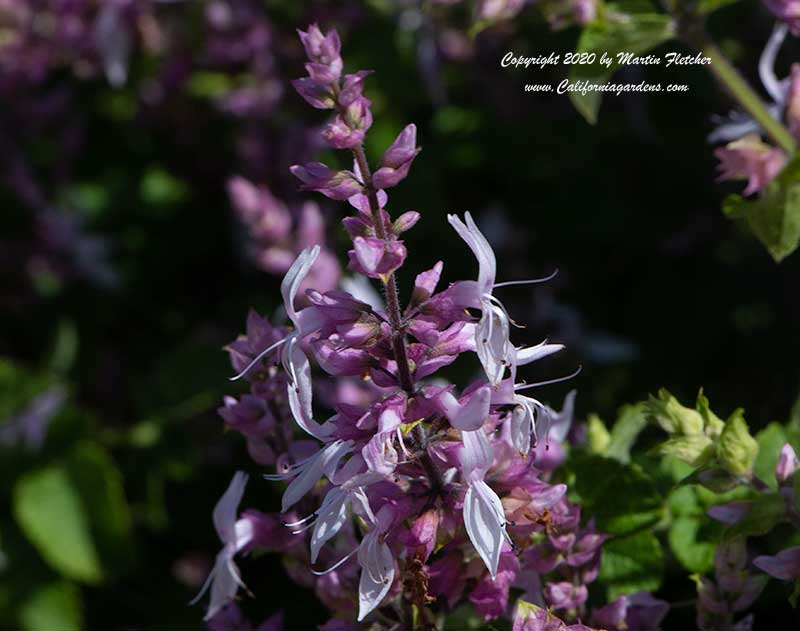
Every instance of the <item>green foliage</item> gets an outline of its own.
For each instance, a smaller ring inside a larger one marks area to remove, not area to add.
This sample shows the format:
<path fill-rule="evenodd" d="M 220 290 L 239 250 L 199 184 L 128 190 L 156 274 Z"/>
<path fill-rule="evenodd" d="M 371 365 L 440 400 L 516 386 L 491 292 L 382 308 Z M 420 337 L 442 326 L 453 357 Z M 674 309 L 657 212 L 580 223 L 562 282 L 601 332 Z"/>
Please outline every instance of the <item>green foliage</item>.
<path fill-rule="evenodd" d="M 612 429 L 606 455 L 610 458 L 626 463 L 630 462 L 630 455 L 631 449 L 641 431 L 647 426 L 646 406 L 641 404 L 623 406 Z"/>
<path fill-rule="evenodd" d="M 604 546 L 599 579 L 607 589 L 607 597 L 609 601 L 615 599 L 621 595 L 643 590 L 657 590 L 661 584 L 664 565 L 663 551 L 660 543 L 651 530 L 642 530 L 634 534 L 609 540 Z"/>
<path fill-rule="evenodd" d="M 20 627 L 25 631 L 78 631 L 84 628 L 83 617 L 79 591 L 73 584 L 63 581 L 57 581 L 42 586 L 20 606 Z"/>
<path fill-rule="evenodd" d="M 758 536 L 765 535 L 784 519 L 786 510 L 783 496 L 776 492 L 767 492 L 759 495 L 753 500 L 750 509 L 743 519 L 728 530 L 725 534 L 726 539 L 731 539 L 738 536 Z"/>
<path fill-rule="evenodd" d="M 610 12 L 608 19 L 595 21 L 583 29 L 576 48 L 577 52 L 595 53 L 598 58 L 594 64 L 573 65 L 569 76 L 570 82 L 587 81 L 592 84 L 598 85 L 606 82 L 619 68 L 615 55 L 620 52 L 630 52 L 636 55 L 646 53 L 660 44 L 674 37 L 674 24 L 669 16 L 656 13 L 639 13 L 622 15 Z M 582 116 L 591 124 L 596 123 L 602 99 L 601 92 L 591 91 L 584 95 L 579 92 L 570 92 L 569 96 L 573 104 Z M 609 68 L 599 63 L 599 57 L 604 52 L 613 57 L 614 61 Z"/>
<path fill-rule="evenodd" d="M 17 523 L 42 556 L 55 570 L 70 578 L 89 583 L 97 583 L 102 579 L 102 573 L 96 549 L 91 537 L 87 513 L 65 467 L 55 465 L 25 474 L 14 486 L 14 512 Z"/>
<path fill-rule="evenodd" d="M 758 452 L 753 465 L 753 473 L 761 480 L 773 488 L 777 488 L 777 482 L 775 479 L 775 470 L 782 447 L 788 442 L 788 438 L 787 433 L 783 426 L 777 423 L 771 423 L 757 434 L 755 438 L 758 445 Z"/>
<path fill-rule="evenodd" d="M 729 195 L 723 203 L 723 210 L 728 217 L 744 220 L 758 239 L 767 249 L 776 262 L 780 262 L 800 245 L 800 158 L 795 158 L 781 173 L 757 198 L 750 200 L 738 195 Z"/>
<path fill-rule="evenodd" d="M 613 535 L 625 535 L 654 524 L 660 519 L 663 511 L 663 499 L 651 477 L 635 464 L 626 464 L 596 455 L 573 453 L 568 464 L 575 477 L 570 489 L 573 498 L 581 503 L 586 514 L 594 516 L 599 531 Z"/>

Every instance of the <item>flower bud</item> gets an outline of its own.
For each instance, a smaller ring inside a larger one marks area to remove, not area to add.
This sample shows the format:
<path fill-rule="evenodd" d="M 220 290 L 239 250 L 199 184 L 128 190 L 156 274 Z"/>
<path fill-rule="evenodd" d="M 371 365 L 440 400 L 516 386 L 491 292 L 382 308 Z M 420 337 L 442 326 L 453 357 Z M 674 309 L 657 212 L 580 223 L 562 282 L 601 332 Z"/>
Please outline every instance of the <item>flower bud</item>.
<path fill-rule="evenodd" d="M 775 476 L 778 484 L 783 486 L 794 474 L 800 466 L 800 463 L 792 446 L 788 443 L 782 447 L 776 467 Z"/>
<path fill-rule="evenodd" d="M 698 411 L 681 405 L 676 398 L 665 389 L 661 389 L 658 394 L 658 398 L 650 397 L 649 405 L 650 413 L 664 430 L 669 433 L 691 436 L 702 434 L 704 426 L 703 417 Z"/>
<path fill-rule="evenodd" d="M 407 251 L 402 241 L 386 241 L 373 237 L 356 237 L 353 241 L 354 249 L 348 252 L 350 259 L 349 269 L 373 278 L 385 277 L 392 273 L 402 265 L 406 257 Z"/>
<path fill-rule="evenodd" d="M 408 124 L 384 154 L 380 167 L 373 176 L 373 183 L 376 188 L 388 188 L 396 185 L 406 177 L 413 161 L 420 149 L 416 145 L 416 128 L 415 124 Z"/>
<path fill-rule="evenodd" d="M 373 72 L 370 70 L 362 70 L 352 74 L 345 75 L 338 98 L 339 106 L 348 107 L 362 95 L 365 78 Z"/>
<path fill-rule="evenodd" d="M 316 109 L 333 109 L 335 105 L 335 101 L 332 92 L 328 86 L 318 84 L 310 78 L 305 77 L 291 81 L 293 86 L 303 99 Z"/>
<path fill-rule="evenodd" d="M 302 182 L 301 186 L 302 190 L 315 190 L 332 199 L 343 200 L 358 194 L 363 190 L 361 183 L 356 180 L 354 175 L 348 171 L 336 171 L 319 162 L 305 164 L 305 166 L 295 165 L 290 168 L 291 172 Z"/>
<path fill-rule="evenodd" d="M 735 475 L 746 475 L 750 473 L 758 451 L 758 444 L 750 434 L 741 410 L 736 410 L 727 421 L 724 429 L 716 445 L 717 455 L 723 468 Z"/>
<path fill-rule="evenodd" d="M 420 218 L 420 214 L 415 211 L 409 211 L 400 215 L 393 223 L 392 230 L 398 236 L 404 232 L 414 227 Z"/>

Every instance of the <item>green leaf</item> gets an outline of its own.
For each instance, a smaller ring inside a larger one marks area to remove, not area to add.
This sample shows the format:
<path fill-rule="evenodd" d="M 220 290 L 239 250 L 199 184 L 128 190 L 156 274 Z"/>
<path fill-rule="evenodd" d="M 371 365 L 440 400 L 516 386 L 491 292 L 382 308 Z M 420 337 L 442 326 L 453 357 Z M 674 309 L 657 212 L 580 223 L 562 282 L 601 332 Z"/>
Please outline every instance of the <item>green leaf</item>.
<path fill-rule="evenodd" d="M 96 583 L 101 580 L 102 575 L 96 550 L 91 538 L 87 516 L 78 494 L 66 470 L 60 466 L 52 466 L 28 473 L 19 479 L 14 488 L 13 506 L 15 517 L 22 531 L 34 545 L 45 560 L 56 570 L 66 576 L 83 582 Z"/>
<path fill-rule="evenodd" d="M 685 569 L 691 572 L 706 573 L 713 567 L 715 545 L 710 541 L 704 541 L 702 535 L 702 527 L 707 520 L 701 517 L 686 516 L 679 517 L 672 522 L 668 534 L 668 539 L 671 550 L 677 559 Z"/>
<path fill-rule="evenodd" d="M 795 158 L 784 169 L 775 181 L 769 184 L 759 197 L 750 201 L 739 195 L 730 195 L 723 201 L 723 212 L 731 218 L 744 220 L 755 235 L 767 249 L 777 263 L 794 251 L 800 243 L 800 158 Z"/>
<path fill-rule="evenodd" d="M 783 427 L 777 423 L 771 423 L 756 435 L 756 440 L 758 444 L 758 452 L 753 467 L 754 474 L 761 480 L 769 485 L 773 488 L 777 488 L 777 482 L 775 479 L 775 470 L 782 447 L 788 442 L 787 434 Z"/>
<path fill-rule="evenodd" d="M 751 473 L 758 450 L 758 445 L 756 441 L 750 434 L 748 426 L 744 419 L 742 409 L 736 409 L 727 421 L 720 437 L 716 444 L 716 454 L 721 464 L 726 470 L 735 475 L 747 475 Z"/>
<path fill-rule="evenodd" d="M 642 590 L 655 591 L 661 585 L 664 562 L 662 547 L 652 531 L 644 530 L 630 536 L 609 540 L 604 546 L 599 579 L 608 589 L 607 599 L 611 601 L 622 595 Z"/>
<path fill-rule="evenodd" d="M 612 20 L 593 22 L 583 29 L 577 45 L 577 52 L 595 53 L 597 58 L 593 64 L 577 64 L 572 66 L 569 77 L 571 83 L 586 81 L 591 85 L 599 85 L 604 83 L 619 69 L 616 56 L 618 52 L 629 52 L 639 55 L 674 37 L 674 26 L 670 17 L 664 14 L 650 13 L 648 14 L 618 15 Z M 589 91 L 585 94 L 571 91 L 569 96 L 573 104 L 582 116 L 591 124 L 595 124 L 602 97 L 602 92 Z M 604 52 L 614 59 L 609 68 L 599 63 L 599 59 Z"/>
<path fill-rule="evenodd" d="M 80 631 L 84 627 L 79 590 L 72 584 L 62 581 L 42 586 L 28 599 L 21 606 L 19 615 L 21 628 L 27 631 Z"/>
<path fill-rule="evenodd" d="M 630 462 L 630 451 L 640 432 L 646 427 L 648 420 L 644 403 L 634 405 L 627 405 L 622 408 L 619 416 L 611 432 L 609 444 L 606 453 L 608 457 L 624 463 Z"/>
<path fill-rule="evenodd" d="M 769 492 L 758 495 L 753 501 L 750 510 L 744 518 L 725 533 L 725 540 L 738 536 L 758 536 L 765 535 L 784 519 L 785 513 L 785 503 L 782 495 L 776 492 Z"/>
<path fill-rule="evenodd" d="M 104 448 L 94 443 L 85 442 L 76 446 L 66 464 L 69 476 L 79 493 L 87 510 L 91 532 L 105 567 L 116 569 L 130 559 L 131 545 L 131 516 L 124 492 L 122 475 Z"/>
<path fill-rule="evenodd" d="M 605 455 L 607 451 L 610 441 L 610 434 L 601 418 L 595 414 L 589 414 L 587 421 L 587 440 L 589 448 L 591 452 L 600 455 Z"/>
<path fill-rule="evenodd" d="M 646 527 L 658 521 L 663 512 L 663 499 L 654 482 L 638 465 L 632 464 L 626 465 L 614 460 L 595 455 L 576 453 L 570 460 L 570 466 L 575 474 L 575 481 L 571 488 L 572 497 L 578 496 L 586 515 L 594 515 L 599 531 L 613 535 L 626 535 L 638 529 Z"/>
<path fill-rule="evenodd" d="M 697 4 L 696 10 L 699 15 L 708 15 L 724 7 L 738 2 L 740 0 L 699 0 Z"/>

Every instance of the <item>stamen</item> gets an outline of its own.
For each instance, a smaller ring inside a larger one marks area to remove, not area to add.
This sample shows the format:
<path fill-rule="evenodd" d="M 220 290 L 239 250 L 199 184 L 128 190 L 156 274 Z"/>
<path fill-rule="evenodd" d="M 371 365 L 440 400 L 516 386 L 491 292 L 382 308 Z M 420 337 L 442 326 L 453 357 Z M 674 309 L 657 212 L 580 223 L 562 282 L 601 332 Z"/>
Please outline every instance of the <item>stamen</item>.
<path fill-rule="evenodd" d="M 259 363 L 261 359 L 276 348 L 285 343 L 290 336 L 284 338 L 273 344 L 256 356 L 247 366 L 247 367 L 238 374 L 231 378 L 228 379 L 231 381 L 236 381 L 244 376 L 255 366 Z"/>
<path fill-rule="evenodd" d="M 282 522 L 283 526 L 288 527 L 294 527 L 302 524 L 312 519 L 315 519 L 318 515 L 318 511 L 316 511 L 311 514 L 297 521 L 293 522 Z"/>
<path fill-rule="evenodd" d="M 788 25 L 784 24 L 776 24 L 760 58 L 758 67 L 759 75 L 763 85 L 774 101 L 782 106 L 786 98 L 786 94 L 775 74 L 775 61 L 780 48 L 786 36 L 788 29 Z"/>
<path fill-rule="evenodd" d="M 511 286 L 533 284 L 543 283 L 553 279 L 559 272 L 559 270 L 557 267 L 551 274 L 543 278 L 522 280 L 508 281 L 497 283 L 492 287 L 496 288 Z"/>
<path fill-rule="evenodd" d="M 311 569 L 312 573 L 317 576 L 322 576 L 331 572 L 335 570 L 342 565 L 347 561 L 357 552 L 359 548 L 357 547 L 354 549 L 344 557 L 329 568 L 322 571 L 318 571 Z"/>
<path fill-rule="evenodd" d="M 578 369 L 569 375 L 551 380 L 533 383 L 516 384 L 514 387 L 515 392 L 531 388 L 553 384 L 569 380 L 577 376 L 582 370 L 582 366 L 579 366 Z"/>

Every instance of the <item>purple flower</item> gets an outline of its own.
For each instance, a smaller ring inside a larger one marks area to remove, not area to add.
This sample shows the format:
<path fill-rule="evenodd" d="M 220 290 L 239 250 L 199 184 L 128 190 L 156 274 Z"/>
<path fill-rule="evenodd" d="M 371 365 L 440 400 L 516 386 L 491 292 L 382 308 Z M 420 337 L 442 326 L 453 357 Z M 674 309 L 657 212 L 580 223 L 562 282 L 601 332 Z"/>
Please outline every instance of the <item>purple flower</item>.
<path fill-rule="evenodd" d="M 477 611 L 487 622 L 500 617 L 505 613 L 508 605 L 509 589 L 520 569 L 520 564 L 515 554 L 510 552 L 506 552 L 501 555 L 496 576 L 492 577 L 488 574 L 484 574 L 477 586 L 470 594 L 469 599 L 475 606 Z"/>
<path fill-rule="evenodd" d="M 757 134 L 748 134 L 742 138 L 729 143 L 724 147 L 716 149 L 714 153 L 720 162 L 719 167 L 720 172 L 719 180 L 747 180 L 747 185 L 744 191 L 744 195 L 751 195 L 764 189 L 782 171 L 788 160 L 786 154 L 780 149 L 772 147 L 763 142 Z"/>
<path fill-rule="evenodd" d="M 779 19 L 786 23 L 795 37 L 800 35 L 800 0 L 763 0 L 766 7 Z"/>
<path fill-rule="evenodd" d="M 416 146 L 416 128 L 415 124 L 408 124 L 400 133 L 384 154 L 379 167 L 373 175 L 372 180 L 375 187 L 379 189 L 386 189 L 397 185 L 407 176 L 412 162 L 421 149 Z"/>
<path fill-rule="evenodd" d="M 774 556 L 762 556 L 756 557 L 753 561 L 754 565 L 771 576 L 780 580 L 791 580 L 800 579 L 800 547 L 793 547 L 782 551 Z"/>

